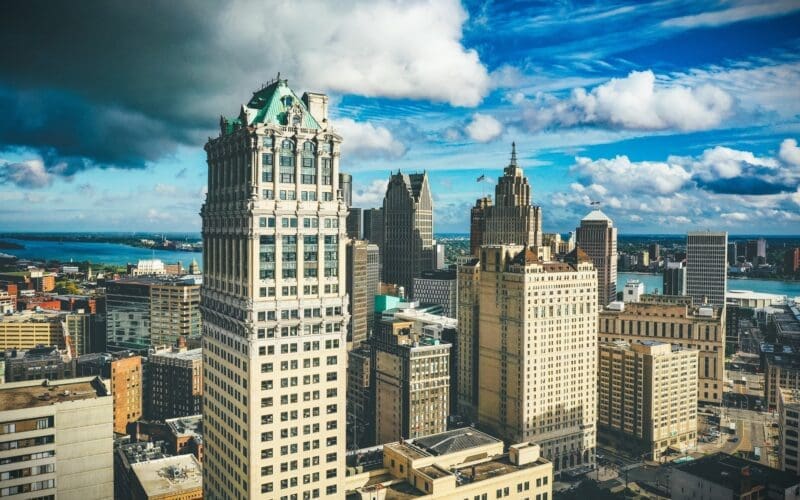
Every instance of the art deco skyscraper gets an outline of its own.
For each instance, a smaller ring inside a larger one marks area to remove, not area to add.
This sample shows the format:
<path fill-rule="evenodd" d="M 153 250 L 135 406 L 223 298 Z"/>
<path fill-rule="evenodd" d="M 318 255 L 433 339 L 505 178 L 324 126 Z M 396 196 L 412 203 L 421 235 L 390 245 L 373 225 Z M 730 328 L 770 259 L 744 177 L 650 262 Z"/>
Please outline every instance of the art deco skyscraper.
<path fill-rule="evenodd" d="M 725 296 L 727 280 L 727 232 L 716 232 L 700 231 L 698 232 L 689 232 L 687 236 L 687 252 L 686 277 L 687 295 L 691 296 L 696 306 L 705 303 L 721 307 L 725 305 Z"/>
<path fill-rule="evenodd" d="M 617 261 L 617 230 L 613 225 L 613 221 L 600 210 L 593 210 L 581 220 L 581 225 L 576 229 L 577 245 L 591 257 L 598 274 L 598 304 L 603 308 L 616 299 Z"/>
<path fill-rule="evenodd" d="M 510 162 L 499 179 L 495 189 L 495 199 L 493 204 L 491 199 L 485 197 L 477 200 L 476 204 L 471 211 L 471 250 L 474 256 L 482 245 L 512 244 L 537 247 L 542 245 L 541 218 L 540 207 L 531 205 L 531 188 L 527 178 L 517 163 L 515 144 L 513 142 Z"/>
<path fill-rule="evenodd" d="M 421 276 L 422 271 L 434 269 L 433 216 L 433 203 L 427 173 L 417 174 L 403 174 L 399 172 L 390 177 L 383 203 L 384 232 L 381 253 L 383 257 L 383 281 L 403 286 L 407 297 L 413 296 L 413 278 Z"/>
<path fill-rule="evenodd" d="M 307 93 L 301 99 L 279 78 L 253 94 L 234 119 L 220 119 L 220 136 L 207 141 L 208 193 L 203 209 L 204 281 L 202 290 L 204 389 L 204 497 L 209 499 L 290 498 L 342 498 L 345 442 L 345 386 L 347 307 L 345 292 L 345 222 L 347 206 L 339 186 L 339 155 L 341 139 L 328 124 L 326 95 Z"/>

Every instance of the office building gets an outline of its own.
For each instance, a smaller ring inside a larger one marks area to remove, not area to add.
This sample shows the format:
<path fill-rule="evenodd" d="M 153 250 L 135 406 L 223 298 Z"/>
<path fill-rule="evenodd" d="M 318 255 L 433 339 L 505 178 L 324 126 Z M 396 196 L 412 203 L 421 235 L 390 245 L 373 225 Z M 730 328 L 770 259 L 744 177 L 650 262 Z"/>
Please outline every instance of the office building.
<path fill-rule="evenodd" d="M 522 169 L 517 163 L 515 144 L 513 142 L 510 162 L 505 168 L 496 185 L 494 202 L 488 197 L 479 199 L 471 211 L 471 251 L 475 254 L 482 245 L 518 245 L 538 247 L 542 245 L 541 216 L 541 208 L 531 204 L 532 198 L 531 187 Z"/>
<path fill-rule="evenodd" d="M 403 174 L 398 171 L 390 177 L 383 203 L 384 239 L 381 251 L 383 262 L 383 281 L 404 287 L 407 296 L 413 296 L 413 278 L 421 276 L 423 271 L 434 269 L 433 212 L 433 203 L 427 173 L 417 174 Z"/>
<path fill-rule="evenodd" d="M 480 294 L 480 263 L 477 257 L 460 265 L 457 267 L 458 332 L 457 350 L 458 356 L 457 383 L 457 402 L 458 414 L 468 421 L 473 422 L 477 420 L 478 380 L 480 367 L 478 362 Z"/>
<path fill-rule="evenodd" d="M 375 421 L 374 412 L 374 402 L 372 395 L 370 383 L 371 371 L 370 367 L 371 359 L 371 351 L 368 342 L 348 352 L 347 385 L 347 449 L 354 449 L 368 447 L 374 445 L 374 439 L 373 430 Z"/>
<path fill-rule="evenodd" d="M 202 410 L 203 388 L 203 374 L 202 349 L 188 349 L 184 346 L 156 350 L 148 359 L 148 368 L 150 380 L 148 399 L 149 408 L 148 415 L 150 419 L 163 421 L 169 419 L 201 414 Z"/>
<path fill-rule="evenodd" d="M 688 232 L 687 239 L 686 279 L 687 287 L 687 295 L 691 296 L 695 304 L 707 304 L 715 306 L 724 307 L 727 281 L 727 232 L 710 232 Z"/>
<path fill-rule="evenodd" d="M 645 294 L 645 288 L 644 283 L 638 280 L 629 280 L 625 285 L 623 292 L 623 302 L 627 303 L 630 302 L 639 302 L 641 296 Z"/>
<path fill-rule="evenodd" d="M 277 79 L 253 94 L 236 118 L 220 120 L 220 135 L 206 143 L 209 169 L 207 198 L 201 212 L 203 220 L 203 286 L 202 290 L 204 391 L 204 498 L 342 497 L 341 481 L 344 468 L 346 405 L 346 332 L 348 323 L 346 290 L 345 225 L 347 206 L 339 186 L 340 138 L 330 127 L 327 117 L 328 96 L 307 92 L 299 99 L 284 79 Z M 318 253 L 304 251 L 316 244 Z"/>
<path fill-rule="evenodd" d="M 384 240 L 384 227 L 383 208 L 371 208 L 363 211 L 363 238 L 371 243 L 375 244 L 382 249 Z"/>
<path fill-rule="evenodd" d="M 796 391 L 800 390 L 800 355 L 793 352 L 791 348 L 787 348 L 788 352 L 774 352 L 765 350 L 762 352 L 764 367 L 764 382 L 765 398 L 768 410 L 772 411 L 778 408 L 780 393 L 781 390 Z"/>
<path fill-rule="evenodd" d="M 347 337 L 347 350 L 358 346 L 367 339 L 368 333 L 367 317 L 371 312 L 368 308 L 367 297 L 369 293 L 367 279 L 367 242 L 362 240 L 351 240 L 347 242 L 346 253 L 346 289 L 349 300 L 349 307 L 350 319 Z"/>
<path fill-rule="evenodd" d="M 413 322 L 397 319 L 380 321 L 371 341 L 370 382 L 375 408 L 375 437 L 378 444 L 439 433 L 446 430 L 449 413 L 450 351 L 452 346 L 433 337 L 416 333 L 413 328 Z"/>
<path fill-rule="evenodd" d="M 673 296 L 686 295 L 686 268 L 684 262 L 667 262 L 667 263 L 663 272 L 662 284 L 663 286 L 662 290 L 663 294 Z"/>
<path fill-rule="evenodd" d="M 660 245 L 657 243 L 651 243 L 648 247 L 649 260 L 657 263 L 660 259 Z"/>
<path fill-rule="evenodd" d="M 348 215 L 346 219 L 346 233 L 349 239 L 363 239 L 362 218 L 362 208 L 350 207 Z"/>
<path fill-rule="evenodd" d="M 583 250 L 591 259 L 597 272 L 598 278 L 598 303 L 601 307 L 605 307 L 612 301 L 616 300 L 617 262 L 617 228 L 614 227 L 611 219 L 598 209 L 592 211 L 581 220 L 581 224 L 576 230 L 577 246 Z"/>
<path fill-rule="evenodd" d="M 128 278 L 107 283 L 106 297 L 107 345 L 109 350 L 133 349 L 145 352 L 152 347 L 174 344 L 180 336 L 197 337 L 201 334 L 199 309 L 200 295 L 200 281 L 193 278 L 148 277 Z"/>
<path fill-rule="evenodd" d="M 601 342 L 610 342 L 620 340 L 630 342 L 659 341 L 685 348 L 699 350 L 697 388 L 699 401 L 716 404 L 721 404 L 724 382 L 725 318 L 723 308 L 707 306 L 693 306 L 689 297 L 670 297 L 649 295 L 642 297 L 642 301 L 638 303 L 613 302 L 599 313 L 598 335 Z"/>
<path fill-rule="evenodd" d="M 361 458 L 360 462 L 354 461 L 346 481 L 347 498 L 370 499 L 401 499 L 410 498 L 433 499 L 491 499 L 502 498 L 552 500 L 553 465 L 541 456 L 539 445 L 529 443 L 513 444 L 504 454 L 504 442 L 472 428 L 462 428 L 420 438 L 384 444 L 380 449 L 364 454 L 352 454 L 353 459 Z"/>
<path fill-rule="evenodd" d="M 69 380 L 47 382 L 43 380 L 10 383 L 0 386 L 0 472 L 0 493 L 3 497 L 28 498 L 69 498 L 106 500 L 114 496 L 113 457 L 112 399 L 100 378 L 74 378 Z"/>
<path fill-rule="evenodd" d="M 780 433 L 778 450 L 780 461 L 779 468 L 784 471 L 790 472 L 796 475 L 800 475 L 800 444 L 798 444 L 798 436 L 800 436 L 800 392 L 796 389 L 792 390 L 779 388 L 778 393 L 778 403 L 777 410 Z"/>
<path fill-rule="evenodd" d="M 370 335 L 374 328 L 375 318 L 375 301 L 376 295 L 380 292 L 381 274 L 381 256 L 379 246 L 370 242 L 367 246 L 367 266 L 366 270 L 367 276 L 367 293 L 366 297 L 367 305 L 367 334 Z"/>
<path fill-rule="evenodd" d="M 457 318 L 458 302 L 456 269 L 440 269 L 442 270 L 427 271 L 422 273 L 421 277 L 414 279 L 414 300 L 422 304 L 434 304 L 443 306 L 443 315 L 452 318 Z"/>
<path fill-rule="evenodd" d="M 746 245 L 746 260 L 756 265 L 758 265 L 766 263 L 766 240 L 762 238 L 747 240 Z"/>
<path fill-rule="evenodd" d="M 347 207 L 350 208 L 352 205 L 352 196 L 353 188 L 352 175 L 345 173 L 341 172 L 338 174 L 339 182 L 339 190 L 341 194 L 342 199 Z"/>
<path fill-rule="evenodd" d="M 697 435 L 697 369 L 698 352 L 657 341 L 646 341 L 629 344 L 623 341 L 599 344 L 598 377 L 598 420 L 600 440 L 608 439 L 613 446 L 619 449 L 626 449 L 637 456 L 647 453 L 650 460 L 659 460 L 671 451 L 683 452 L 696 445 Z"/>
<path fill-rule="evenodd" d="M 122 351 L 114 353 L 101 353 L 84 355 L 77 359 L 77 372 L 79 376 L 98 376 L 108 380 L 113 401 L 113 422 L 114 432 L 118 434 L 125 434 L 129 423 L 134 422 L 142 418 L 144 413 L 145 383 L 143 358 L 128 351 Z"/>
<path fill-rule="evenodd" d="M 76 377 L 76 363 L 74 358 L 52 346 L 39 346 L 26 350 L 20 350 L 12 349 L 4 353 L 5 365 L 5 382 L 15 382 L 46 379 L 53 380 L 58 380 Z"/>
<path fill-rule="evenodd" d="M 744 500 L 759 499 L 782 500 L 797 500 L 800 487 L 800 478 L 792 473 L 782 471 L 739 457 L 719 452 L 677 465 L 672 469 L 669 479 L 669 497 L 674 500 L 712 500 L 723 499 Z"/>
<path fill-rule="evenodd" d="M 597 389 L 597 274 L 589 257 L 578 247 L 561 262 L 544 261 L 532 249 L 519 246 L 483 246 L 481 252 L 478 292 L 479 300 L 477 363 L 480 367 L 478 378 L 477 421 L 485 430 L 510 442 L 536 442 L 542 447 L 542 456 L 552 461 L 556 472 L 579 466 L 593 464 L 595 460 Z M 571 390 L 562 390 L 567 379 Z"/>
<path fill-rule="evenodd" d="M 17 349 L 23 350 L 32 349 L 38 346 L 54 346 L 61 351 L 67 349 L 63 331 L 63 318 L 64 314 L 57 311 L 43 310 L 39 311 L 24 311 L 10 315 L 0 315 L 0 350 Z"/>
<path fill-rule="evenodd" d="M 133 477 L 131 496 L 131 500 L 198 500 L 203 498 L 202 474 L 201 465 L 193 455 L 178 455 L 139 462 L 131 465 L 131 469 Z"/>
<path fill-rule="evenodd" d="M 736 266 L 738 263 L 737 245 L 734 241 L 727 244 L 727 258 L 729 266 Z"/>

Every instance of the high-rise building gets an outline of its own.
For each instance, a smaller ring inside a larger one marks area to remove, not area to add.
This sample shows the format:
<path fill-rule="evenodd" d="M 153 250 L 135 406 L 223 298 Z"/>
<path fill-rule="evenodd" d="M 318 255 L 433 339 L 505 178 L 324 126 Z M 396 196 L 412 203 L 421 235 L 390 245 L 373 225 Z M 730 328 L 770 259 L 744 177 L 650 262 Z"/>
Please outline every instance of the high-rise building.
<path fill-rule="evenodd" d="M 449 415 L 450 345 L 430 336 L 417 334 L 413 329 L 413 322 L 399 319 L 381 320 L 371 340 L 370 382 L 375 408 L 375 437 L 378 444 L 443 432 L 447 427 L 447 419 Z"/>
<path fill-rule="evenodd" d="M 346 231 L 348 238 L 355 239 L 362 239 L 363 235 L 362 226 L 362 209 L 360 208 L 350 207 L 348 215 L 346 219 Z"/>
<path fill-rule="evenodd" d="M 383 208 L 371 208 L 363 211 L 363 238 L 383 249 L 384 237 L 384 229 Z"/>
<path fill-rule="evenodd" d="M 149 380 L 148 409 L 148 415 L 150 419 L 162 421 L 173 418 L 182 417 L 200 414 L 202 410 L 203 388 L 203 374 L 202 349 L 188 349 L 184 346 L 159 349 L 149 356 L 148 361 Z"/>
<path fill-rule="evenodd" d="M 367 246 L 367 293 L 366 297 L 367 305 L 367 334 L 370 335 L 374 328 L 375 318 L 375 297 L 380 291 L 381 267 L 381 256 L 379 246 L 370 242 Z"/>
<path fill-rule="evenodd" d="M 553 462 L 556 471 L 594 463 L 596 438 L 597 302 L 597 274 L 589 258 L 579 247 L 565 257 L 564 262 L 544 261 L 532 249 L 519 246 L 483 246 L 481 250 L 479 288 L 478 364 L 480 368 L 478 380 L 478 423 L 492 434 L 511 442 L 536 442 L 541 446 L 543 456 Z M 564 390 L 565 380 L 569 380 L 569 390 Z"/>
<path fill-rule="evenodd" d="M 407 296 L 413 296 L 413 279 L 423 272 L 434 268 L 433 214 L 433 203 L 427 173 L 417 174 L 403 174 L 399 172 L 390 177 L 383 203 L 384 233 L 384 242 L 381 248 L 383 259 L 383 281 L 404 287 Z"/>
<path fill-rule="evenodd" d="M 766 240 L 762 238 L 747 240 L 746 245 L 746 260 L 756 265 L 762 264 L 766 263 Z"/>
<path fill-rule="evenodd" d="M 692 297 L 694 304 L 698 305 L 706 303 L 715 306 L 724 306 L 727 281 L 727 232 L 715 232 L 701 231 L 699 232 L 689 232 L 687 236 L 686 282 L 687 294 Z"/>
<path fill-rule="evenodd" d="M 629 342 L 657 340 L 683 347 L 690 347 L 700 351 L 699 355 L 697 385 L 698 400 L 715 404 L 721 404 L 724 383 L 725 319 L 723 308 L 708 306 L 693 306 L 689 297 L 644 295 L 639 303 L 613 302 L 599 313 L 598 335 L 601 342 L 608 342 L 620 340 Z"/>
<path fill-rule="evenodd" d="M 657 243 L 651 243 L 648 247 L 649 260 L 656 262 L 660 260 L 660 245 Z"/>
<path fill-rule="evenodd" d="M 219 136 L 206 143 L 209 169 L 207 198 L 201 212 L 203 219 L 203 286 L 202 290 L 204 390 L 204 498 L 341 498 L 345 449 L 347 301 L 346 297 L 345 226 L 347 206 L 339 186 L 340 137 L 332 129 L 327 118 L 327 95 L 306 92 L 300 100 L 284 79 L 278 79 L 257 91 L 235 119 L 221 119 Z"/>
<path fill-rule="evenodd" d="M 443 315 L 452 318 L 457 318 L 458 305 L 457 282 L 457 274 L 455 269 L 439 269 L 441 270 L 426 271 L 422 273 L 421 277 L 414 279 L 414 300 L 422 304 L 437 304 L 443 307 Z"/>
<path fill-rule="evenodd" d="M 784 259 L 784 273 L 790 274 L 797 273 L 800 268 L 800 246 L 799 248 L 789 249 L 786 253 Z"/>
<path fill-rule="evenodd" d="M 354 347 L 348 353 L 347 384 L 347 449 L 354 449 L 368 447 L 374 445 L 373 429 L 375 421 L 374 414 L 374 403 L 370 386 L 371 371 L 370 367 L 371 355 L 369 343 L 365 343 L 358 347 Z"/>
<path fill-rule="evenodd" d="M 149 276 L 123 279 L 107 283 L 106 310 L 107 346 L 109 350 L 120 350 L 133 349 L 145 353 L 151 347 L 174 345 L 179 337 L 198 337 L 201 332 L 201 325 L 199 308 L 200 296 L 200 281 L 193 278 L 165 278 Z"/>
<path fill-rule="evenodd" d="M 471 212 L 471 251 L 475 254 L 482 245 L 518 245 L 538 247 L 542 245 L 541 216 L 541 207 L 531 205 L 532 196 L 531 187 L 522 169 L 517 163 L 515 144 L 513 143 L 509 165 L 505 167 L 503 175 L 499 177 L 495 190 L 495 198 L 494 203 L 487 197 L 479 199 Z"/>
<path fill-rule="evenodd" d="M 339 182 L 339 189 L 341 192 L 342 198 L 346 206 L 349 208 L 352 206 L 352 175 L 345 173 L 341 172 L 338 174 Z"/>
<path fill-rule="evenodd" d="M 478 382 L 479 373 L 478 346 L 480 299 L 480 263 L 478 257 L 473 259 L 458 266 L 457 276 L 458 316 L 458 336 L 457 347 L 458 359 L 457 382 L 457 400 L 458 413 L 468 421 L 473 422 L 477 420 Z"/>
<path fill-rule="evenodd" d="M 88 500 L 114 498 L 112 400 L 103 381 L 98 378 L 73 378 L 65 380 L 48 382 L 43 380 L 19 382 L 0 385 L 0 465 L 0 495 L 18 498 L 76 498 Z"/>
<path fill-rule="evenodd" d="M 367 296 L 369 295 L 367 265 L 368 258 L 367 251 L 368 242 L 361 240 L 351 240 L 347 243 L 346 252 L 346 288 L 349 300 L 349 308 L 350 318 L 347 337 L 347 344 L 348 350 L 357 347 L 367 339 L 368 333 L 368 315 L 373 314 L 368 307 Z M 372 291 L 374 305 L 374 294 L 376 290 Z"/>
<path fill-rule="evenodd" d="M 731 266 L 736 266 L 738 262 L 737 245 L 734 241 L 727 244 L 727 254 L 728 264 Z"/>
<path fill-rule="evenodd" d="M 686 268 L 683 262 L 668 262 L 663 272 L 662 286 L 662 291 L 664 295 L 686 295 Z"/>
<path fill-rule="evenodd" d="M 127 434 L 127 424 L 136 421 L 143 417 L 145 408 L 144 401 L 145 396 L 144 389 L 144 366 L 142 357 L 127 351 L 121 351 L 111 354 L 94 353 L 79 357 L 77 361 L 77 372 L 79 376 L 98 376 L 108 380 L 113 401 L 114 416 L 113 421 L 115 434 Z"/>
<path fill-rule="evenodd" d="M 591 258 L 598 275 L 598 302 L 601 307 L 605 307 L 612 301 L 616 300 L 617 262 L 617 229 L 610 218 L 598 209 L 592 211 L 581 220 L 581 225 L 576 230 L 577 245 Z"/>
<path fill-rule="evenodd" d="M 607 343 L 600 343 L 598 365 L 598 431 L 617 443 L 624 443 L 626 447 L 635 446 L 638 453 L 647 452 L 652 460 L 660 460 L 671 447 L 686 450 L 696 445 L 697 433 L 697 369 L 698 352 L 654 340 L 629 344 L 623 341 Z"/>

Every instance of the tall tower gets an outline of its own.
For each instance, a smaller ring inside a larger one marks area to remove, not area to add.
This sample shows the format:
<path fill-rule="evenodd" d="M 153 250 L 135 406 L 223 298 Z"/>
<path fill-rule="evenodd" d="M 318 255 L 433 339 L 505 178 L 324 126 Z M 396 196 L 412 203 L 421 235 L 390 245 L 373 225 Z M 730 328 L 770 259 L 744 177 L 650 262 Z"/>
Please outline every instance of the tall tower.
<path fill-rule="evenodd" d="M 540 207 L 531 205 L 531 188 L 527 178 L 517 163 L 515 143 L 512 143 L 512 150 L 509 165 L 505 167 L 503 175 L 499 177 L 495 190 L 495 199 L 493 204 L 491 199 L 485 197 L 477 200 L 471 211 L 471 249 L 474 255 L 482 245 L 512 244 L 538 247 L 542 245 L 541 219 Z"/>
<path fill-rule="evenodd" d="M 719 232 L 699 231 L 697 232 L 689 232 L 687 236 L 687 250 L 686 279 L 687 295 L 691 296 L 696 305 L 704 303 L 722 307 L 725 305 L 725 298 L 727 279 L 727 232 Z"/>
<path fill-rule="evenodd" d="M 591 258 L 597 271 L 598 279 L 598 304 L 603 308 L 616 299 L 617 261 L 617 230 L 613 225 L 613 221 L 600 210 L 593 210 L 581 220 L 581 224 L 576 230 L 577 245 Z"/>
<path fill-rule="evenodd" d="M 383 281 L 403 286 L 407 297 L 413 296 L 413 279 L 420 276 L 422 271 L 434 269 L 433 216 L 433 203 L 427 173 L 417 174 L 403 174 L 399 172 L 390 177 L 383 203 L 383 219 L 384 227 L 383 244 L 381 251 L 383 258 Z"/>
<path fill-rule="evenodd" d="M 204 254 L 202 295 L 204 387 L 204 497 L 209 499 L 292 498 L 341 498 L 345 445 L 345 387 L 347 308 L 345 293 L 345 220 L 348 210 L 339 186 L 339 160 L 341 137 L 332 130 L 326 116 L 327 96 L 309 93 L 300 98 L 280 78 L 254 93 L 235 119 L 220 118 L 220 135 L 207 142 L 208 193 L 202 209 Z"/>

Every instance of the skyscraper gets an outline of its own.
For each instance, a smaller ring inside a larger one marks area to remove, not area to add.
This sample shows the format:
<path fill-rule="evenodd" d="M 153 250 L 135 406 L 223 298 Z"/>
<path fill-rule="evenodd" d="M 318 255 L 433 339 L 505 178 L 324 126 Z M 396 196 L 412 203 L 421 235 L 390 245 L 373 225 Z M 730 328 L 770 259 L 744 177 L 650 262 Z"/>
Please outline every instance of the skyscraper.
<path fill-rule="evenodd" d="M 616 300 L 617 260 L 617 230 L 613 225 L 613 221 L 600 210 L 593 210 L 581 220 L 580 227 L 576 228 L 577 245 L 591 258 L 598 275 L 598 304 L 602 307 L 607 306 L 609 302 Z"/>
<path fill-rule="evenodd" d="M 663 272 L 663 279 L 662 286 L 664 295 L 686 295 L 686 268 L 683 262 L 668 262 Z"/>
<path fill-rule="evenodd" d="M 350 240 L 347 245 L 346 250 L 347 271 L 346 280 L 347 292 L 349 299 L 349 310 L 350 318 L 348 332 L 348 350 L 357 347 L 367 339 L 368 331 L 367 316 L 373 312 L 368 309 L 367 299 L 368 291 L 368 280 L 367 265 L 368 257 L 367 250 L 368 242 L 361 240 Z M 371 292 L 374 300 L 374 294 L 378 291 L 374 288 Z"/>
<path fill-rule="evenodd" d="M 504 244 L 509 245 L 542 246 L 541 217 L 540 207 L 531 205 L 531 187 L 521 168 L 517 163 L 515 144 L 512 143 L 511 158 L 495 188 L 495 199 L 493 204 L 491 199 L 485 197 L 477 200 L 471 211 L 471 249 L 474 255 L 480 246 Z"/>
<path fill-rule="evenodd" d="M 403 174 L 398 171 L 390 177 L 383 203 L 384 241 L 381 248 L 383 257 L 383 281 L 399 285 L 404 287 L 406 296 L 413 296 L 413 279 L 420 276 L 422 272 L 434 268 L 433 215 L 433 203 L 427 173 L 417 174 Z"/>
<path fill-rule="evenodd" d="M 698 232 L 689 232 L 687 236 L 687 294 L 692 297 L 695 305 L 706 303 L 721 307 L 725 306 L 725 296 L 727 280 L 727 232 L 720 232 L 700 231 Z"/>
<path fill-rule="evenodd" d="M 371 208 L 363 211 L 363 231 L 364 239 L 383 248 L 384 235 L 383 208 Z"/>
<path fill-rule="evenodd" d="M 579 248 L 568 254 L 563 262 L 543 261 L 532 249 L 519 246 L 484 246 L 481 250 L 479 288 L 480 313 L 477 356 L 480 369 L 478 380 L 478 422 L 484 428 L 510 442 L 536 442 L 541 446 L 543 456 L 552 461 L 556 471 L 594 463 L 596 438 L 597 302 L 597 274 L 588 256 Z"/>
<path fill-rule="evenodd" d="M 211 499 L 232 498 L 341 498 L 345 443 L 345 385 L 347 310 L 345 279 L 345 222 L 347 206 L 339 186 L 339 161 L 341 137 L 333 131 L 327 119 L 327 96 L 306 92 L 300 100 L 283 79 L 276 80 L 254 93 L 235 119 L 220 119 L 220 135 L 206 143 L 209 169 L 207 198 L 203 207 L 204 283 L 202 288 L 204 391 L 204 497 Z"/>

